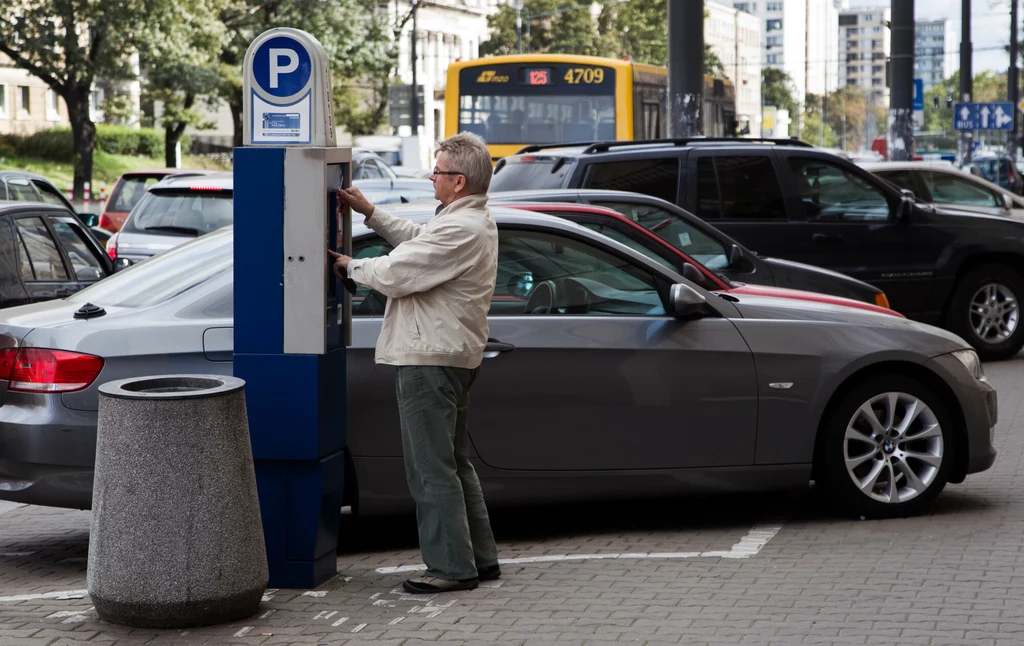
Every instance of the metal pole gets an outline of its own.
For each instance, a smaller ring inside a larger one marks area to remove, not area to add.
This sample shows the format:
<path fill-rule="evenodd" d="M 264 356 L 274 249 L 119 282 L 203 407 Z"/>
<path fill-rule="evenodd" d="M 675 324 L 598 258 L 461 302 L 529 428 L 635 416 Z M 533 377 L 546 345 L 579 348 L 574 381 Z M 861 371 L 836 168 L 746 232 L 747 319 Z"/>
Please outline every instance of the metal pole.
<path fill-rule="evenodd" d="M 971 0 L 962 0 L 961 8 L 962 28 L 960 51 L 960 102 L 971 102 L 973 76 L 972 69 L 971 12 Z M 972 157 L 971 134 L 965 131 L 961 133 L 960 146 L 960 158 L 963 164 L 970 163 Z"/>
<path fill-rule="evenodd" d="M 419 113 L 420 108 L 417 90 L 417 42 L 418 38 L 417 25 L 417 12 L 419 0 L 414 0 L 412 8 L 412 29 L 411 34 L 412 40 L 411 47 L 412 69 L 412 85 L 410 97 L 410 117 L 411 133 L 413 137 L 418 137 L 419 128 L 420 124 Z"/>
<path fill-rule="evenodd" d="M 1016 161 L 1017 153 L 1019 117 L 1017 105 L 1019 101 L 1019 82 L 1017 53 L 1018 49 L 1018 0 L 1010 0 L 1011 6 L 1010 64 L 1009 69 L 1009 86 L 1008 91 L 1009 99 L 1012 104 L 1013 122 L 1013 128 L 1005 152 Z"/>
<path fill-rule="evenodd" d="M 913 128 L 914 62 L 915 48 L 914 0 L 892 0 L 891 40 L 892 44 L 892 76 L 889 119 L 887 134 L 890 161 L 909 161 L 914 153 Z"/>
<path fill-rule="evenodd" d="M 516 12 L 516 22 L 517 44 L 517 51 L 520 56 L 523 52 L 522 47 L 522 9 L 523 7 L 522 0 L 518 0 L 515 6 Z"/>
<path fill-rule="evenodd" d="M 667 5 L 668 43 L 668 107 L 670 135 L 676 138 L 699 136 L 703 133 L 701 109 L 703 105 L 704 75 L 703 63 L 704 53 L 704 3 L 688 0 L 668 0 Z"/>

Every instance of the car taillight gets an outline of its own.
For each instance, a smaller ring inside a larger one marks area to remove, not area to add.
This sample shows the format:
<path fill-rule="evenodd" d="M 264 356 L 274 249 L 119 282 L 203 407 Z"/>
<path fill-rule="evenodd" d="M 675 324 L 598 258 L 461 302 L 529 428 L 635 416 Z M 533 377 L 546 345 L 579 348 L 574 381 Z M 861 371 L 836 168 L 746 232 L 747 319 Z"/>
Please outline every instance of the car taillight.
<path fill-rule="evenodd" d="M 115 231 L 114 225 L 112 220 L 108 216 L 104 214 L 100 218 L 98 225 L 101 228 L 112 232 Z"/>
<path fill-rule="evenodd" d="M 115 244 L 107 248 L 107 252 L 112 261 L 117 259 L 117 249 Z"/>
<path fill-rule="evenodd" d="M 84 389 L 91 385 L 102 369 L 104 362 L 102 358 L 73 352 L 35 348 L 16 349 L 10 348 L 0 351 L 0 378 L 9 381 L 8 390 L 13 391 L 37 393 L 58 393 L 71 392 Z"/>

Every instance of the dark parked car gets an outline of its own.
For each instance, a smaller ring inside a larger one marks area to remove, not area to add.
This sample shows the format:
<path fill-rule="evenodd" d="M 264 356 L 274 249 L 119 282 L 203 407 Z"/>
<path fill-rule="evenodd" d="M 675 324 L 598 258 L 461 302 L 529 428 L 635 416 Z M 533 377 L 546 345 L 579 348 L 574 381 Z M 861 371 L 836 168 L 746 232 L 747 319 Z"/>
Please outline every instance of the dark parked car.
<path fill-rule="evenodd" d="M 98 281 L 112 273 L 111 263 L 102 246 L 71 210 L 54 204 L 23 202 L 0 202 L 0 307 L 5 308 L 68 296 Z"/>
<path fill-rule="evenodd" d="M 672 203 L 644 194 L 605 190 L 578 189 L 574 190 L 530 190 L 489 193 L 490 203 L 510 203 L 539 201 L 581 203 L 607 207 L 617 211 L 681 251 L 693 256 L 705 265 L 732 281 L 828 294 L 861 301 L 889 308 L 887 296 L 877 287 L 834 271 L 791 261 L 759 256 L 714 227 Z"/>
<path fill-rule="evenodd" d="M 25 171 L 9 170 L 0 170 L 0 201 L 17 201 L 40 202 L 62 206 L 75 213 L 79 220 L 91 229 L 94 237 L 104 243 L 109 236 L 109 232 L 98 227 L 99 216 L 89 213 L 76 212 L 70 201 L 48 180 L 43 176 Z"/>
<path fill-rule="evenodd" d="M 947 485 L 993 465 L 992 429 L 996 422 L 996 391 L 986 380 L 976 353 L 955 335 L 892 315 L 820 303 L 707 291 L 667 266 L 589 229 L 563 219 L 495 205 L 491 210 L 499 231 L 497 283 L 488 317 L 491 337 L 473 393 L 472 456 L 490 504 L 497 506 L 724 491 L 764 491 L 806 487 L 812 477 L 849 513 L 879 516 L 904 515 L 923 510 Z M 0 376 L 0 478 L 0 499 L 74 507 L 91 505 L 99 384 L 142 374 L 200 372 L 231 374 L 233 341 L 233 229 L 226 227 L 136 265 L 71 298 L 0 313 Z M 393 372 L 374 367 L 373 356 L 386 302 L 380 294 L 361 287 L 353 299 L 352 345 L 348 350 L 347 452 L 352 461 L 346 503 L 358 514 L 407 513 L 413 511 L 404 473 Z M 393 247 L 359 222 L 352 225 L 354 256 L 364 258 L 387 254 Z M 421 225 L 435 215 L 431 204 L 394 209 L 394 214 Z M 87 303 L 102 309 L 85 321 L 74 317 Z M 77 370 L 37 370 L 42 359 Z"/>
<path fill-rule="evenodd" d="M 977 172 L 987 180 L 1018 195 L 1024 194 L 1024 179 L 1012 158 L 1006 156 L 992 155 L 981 155 L 973 157 L 971 164 L 967 168 L 968 172 Z"/>
<path fill-rule="evenodd" d="M 883 289 L 892 307 L 910 318 L 945 327 L 966 339 L 986 360 L 1013 357 L 1024 344 L 1024 310 L 1024 221 L 942 209 L 914 201 L 913 196 L 846 160 L 794 140 L 720 140 L 703 138 L 638 142 L 607 142 L 569 146 L 529 147 L 496 163 L 491 191 L 549 188 L 589 188 L 640 192 L 674 202 L 760 254 L 830 268 Z"/>

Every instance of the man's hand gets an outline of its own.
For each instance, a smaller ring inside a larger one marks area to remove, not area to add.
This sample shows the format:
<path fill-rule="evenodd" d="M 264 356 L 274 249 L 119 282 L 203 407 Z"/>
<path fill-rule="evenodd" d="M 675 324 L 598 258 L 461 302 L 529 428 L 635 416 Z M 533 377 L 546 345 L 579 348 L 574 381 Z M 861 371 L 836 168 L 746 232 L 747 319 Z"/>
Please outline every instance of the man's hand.
<path fill-rule="evenodd" d="M 361 214 L 366 218 L 371 216 L 375 207 L 363 195 L 358 188 L 353 187 L 346 189 L 339 189 L 338 193 L 339 209 L 341 205 L 347 205 L 354 211 Z"/>
<path fill-rule="evenodd" d="M 347 268 L 352 258 L 348 256 L 338 253 L 328 249 L 328 253 L 334 258 L 333 270 L 335 275 L 338 279 L 347 279 Z"/>

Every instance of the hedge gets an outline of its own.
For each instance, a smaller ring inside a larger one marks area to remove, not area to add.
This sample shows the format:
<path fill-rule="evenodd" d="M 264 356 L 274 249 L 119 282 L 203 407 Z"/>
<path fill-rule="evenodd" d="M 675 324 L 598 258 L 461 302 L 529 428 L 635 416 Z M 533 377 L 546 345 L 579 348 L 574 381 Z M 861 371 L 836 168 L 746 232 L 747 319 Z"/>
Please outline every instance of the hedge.
<path fill-rule="evenodd" d="M 67 163 L 72 163 L 74 150 L 71 129 L 66 127 L 60 127 L 39 131 L 29 136 L 13 135 L 0 135 L 0 150 L 9 151 L 16 156 L 38 158 Z M 109 154 L 128 155 L 163 158 L 165 137 L 162 130 L 149 128 L 135 129 L 124 126 L 112 126 L 97 124 L 96 149 Z M 187 154 L 191 146 L 191 138 L 186 134 L 181 137 L 182 154 Z"/>

